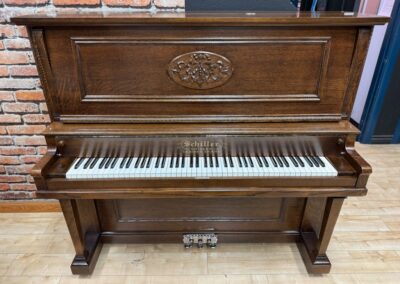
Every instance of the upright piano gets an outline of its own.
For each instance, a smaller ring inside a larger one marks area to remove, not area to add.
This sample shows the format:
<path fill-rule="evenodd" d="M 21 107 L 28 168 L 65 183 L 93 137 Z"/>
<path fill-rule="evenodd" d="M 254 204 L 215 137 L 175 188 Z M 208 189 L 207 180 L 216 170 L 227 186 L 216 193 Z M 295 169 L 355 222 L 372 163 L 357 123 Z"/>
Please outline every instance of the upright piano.
<path fill-rule="evenodd" d="M 13 22 L 27 27 L 52 123 L 44 130 L 48 151 L 32 170 L 38 198 L 59 199 L 76 252 L 71 267 L 73 274 L 87 274 L 93 271 L 103 243 L 181 243 L 186 247 L 214 247 L 229 242 L 296 242 L 308 271 L 312 273 L 328 273 L 331 266 L 326 251 L 344 199 L 349 196 L 361 196 L 367 193 L 366 184 L 372 169 L 353 148 L 358 130 L 348 121 L 374 26 L 385 24 L 389 18 L 334 12 L 308 13 L 268 13 L 264 12 L 228 13 L 139 12 L 126 14 L 117 13 L 39 14 L 13 18 Z"/>

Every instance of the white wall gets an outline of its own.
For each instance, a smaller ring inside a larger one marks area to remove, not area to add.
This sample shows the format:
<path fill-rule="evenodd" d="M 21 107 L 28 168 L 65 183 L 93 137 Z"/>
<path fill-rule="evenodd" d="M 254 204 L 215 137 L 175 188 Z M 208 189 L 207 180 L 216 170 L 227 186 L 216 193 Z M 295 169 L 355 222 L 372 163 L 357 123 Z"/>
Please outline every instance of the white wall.
<path fill-rule="evenodd" d="M 372 35 L 371 42 L 361 79 L 359 89 L 358 89 L 353 109 L 351 116 L 353 120 L 359 123 L 361 118 L 368 94 L 380 51 L 387 27 L 387 24 L 383 26 L 377 26 L 375 27 Z M 378 15 L 390 16 L 395 0 L 381 0 L 378 11 Z M 366 13 L 371 12 L 375 9 L 377 4 L 376 1 L 370 0 L 370 4 L 368 0 L 364 0 L 360 7 L 360 11 Z"/>

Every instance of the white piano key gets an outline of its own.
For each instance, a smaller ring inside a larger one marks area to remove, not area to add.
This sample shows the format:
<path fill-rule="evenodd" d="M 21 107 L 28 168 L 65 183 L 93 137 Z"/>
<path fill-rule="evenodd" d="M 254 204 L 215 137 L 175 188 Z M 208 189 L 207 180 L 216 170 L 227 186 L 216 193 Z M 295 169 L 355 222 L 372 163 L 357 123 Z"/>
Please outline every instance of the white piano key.
<path fill-rule="evenodd" d="M 93 168 L 91 170 L 90 178 L 94 179 L 98 178 L 98 168 L 103 158 L 99 157 L 98 159 L 97 157 L 97 161 Z"/>
<path fill-rule="evenodd" d="M 273 161 L 271 157 L 264 157 L 267 159 L 268 163 L 270 166 L 272 176 L 280 176 L 279 165 L 275 166 Z"/>
<path fill-rule="evenodd" d="M 84 168 L 85 163 L 90 159 L 88 158 L 83 158 L 83 161 L 76 170 L 75 174 L 75 178 L 78 179 L 85 179 L 87 174 L 86 172 L 87 172 Z"/>
<path fill-rule="evenodd" d="M 75 171 L 76 173 L 75 165 L 79 162 L 80 158 L 76 158 L 71 165 L 69 169 L 66 173 L 66 178 L 69 179 L 74 179 L 75 177 Z"/>
<path fill-rule="evenodd" d="M 220 170 L 220 176 L 223 177 L 227 177 L 228 175 L 228 167 L 225 167 L 225 165 L 224 158 L 222 157 L 218 157 L 218 159 Z"/>
<path fill-rule="evenodd" d="M 156 158 L 152 157 L 150 158 L 152 159 L 148 159 L 146 163 L 145 168 L 146 168 L 144 177 L 150 178 L 151 176 L 152 178 L 152 168 L 154 167 L 156 160 Z"/>
<path fill-rule="evenodd" d="M 236 176 L 241 177 L 245 175 L 243 168 L 239 166 L 238 159 L 238 157 L 236 156 L 232 156 L 233 168 L 232 167 L 233 176 Z"/>
<path fill-rule="evenodd" d="M 311 164 L 311 166 L 308 162 L 305 157 L 300 157 L 300 160 L 301 158 L 303 162 L 307 172 L 307 176 L 316 176 L 317 173 L 316 173 L 314 165 Z"/>
<path fill-rule="evenodd" d="M 186 177 L 190 177 L 193 178 L 196 174 L 196 170 L 195 157 L 193 157 L 192 162 L 192 167 L 190 167 L 190 163 L 191 159 L 190 156 L 186 156 L 185 159 Z"/>
<path fill-rule="evenodd" d="M 295 167 L 291 162 L 289 158 L 290 157 L 284 156 L 281 157 L 284 159 L 283 162 L 286 161 L 288 163 L 288 167 L 285 162 L 284 165 L 286 175 L 290 177 L 295 176 Z"/>
<path fill-rule="evenodd" d="M 295 159 L 296 165 L 295 164 L 290 157 L 287 157 L 288 162 L 292 170 L 292 176 L 299 177 L 300 177 L 302 173 L 301 172 L 301 167 L 297 161 Z M 297 168 L 296 166 L 297 164 Z"/>
<path fill-rule="evenodd" d="M 199 166 L 196 171 L 196 177 L 207 177 L 208 175 L 207 169 L 209 169 L 204 165 L 206 165 L 204 161 L 204 159 L 203 157 L 199 157 Z"/>
<path fill-rule="evenodd" d="M 319 158 L 324 162 L 325 166 L 326 167 L 328 172 L 328 176 L 337 176 L 338 174 L 337 170 L 332 166 L 332 164 L 326 157 L 320 156 Z"/>

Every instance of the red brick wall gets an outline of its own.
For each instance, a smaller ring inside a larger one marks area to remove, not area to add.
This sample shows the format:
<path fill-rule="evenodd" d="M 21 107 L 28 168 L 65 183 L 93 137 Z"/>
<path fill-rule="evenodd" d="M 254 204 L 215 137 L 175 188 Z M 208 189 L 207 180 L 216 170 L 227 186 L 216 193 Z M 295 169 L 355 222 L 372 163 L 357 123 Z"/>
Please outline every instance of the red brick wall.
<path fill-rule="evenodd" d="M 0 131 L 0 199 L 15 199 L 34 198 L 36 189 L 29 172 L 34 163 L 46 152 L 45 141 L 41 134 L 49 120 L 47 109 L 44 99 L 25 27 L 12 25 L 9 20 L 12 16 L 42 12 L 67 11 L 126 11 L 169 9 L 183 8 L 185 0 L 0 0 Z"/>

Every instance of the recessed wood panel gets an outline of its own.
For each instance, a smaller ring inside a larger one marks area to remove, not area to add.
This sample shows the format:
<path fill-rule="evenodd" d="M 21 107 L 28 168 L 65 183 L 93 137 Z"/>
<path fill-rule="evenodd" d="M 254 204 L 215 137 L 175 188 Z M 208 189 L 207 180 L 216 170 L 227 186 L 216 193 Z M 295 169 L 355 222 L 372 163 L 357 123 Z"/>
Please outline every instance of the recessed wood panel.
<path fill-rule="evenodd" d="M 268 38 L 208 40 L 182 40 L 178 39 L 160 40 L 110 39 L 73 38 L 75 47 L 82 101 L 105 102 L 124 101 L 128 102 L 147 101 L 155 102 L 196 101 L 238 101 L 242 102 L 253 101 L 319 101 L 321 93 L 321 83 L 323 82 L 329 56 L 329 38 L 309 37 L 311 38 Z M 230 63 L 223 68 L 228 68 L 229 77 L 223 78 L 226 84 L 211 84 L 212 91 L 203 91 L 205 84 L 196 85 L 207 78 L 220 75 L 205 62 L 197 62 L 191 58 L 185 59 L 191 62 L 191 66 L 181 57 L 191 54 L 210 53 L 220 57 L 210 64 L 217 64 L 226 61 Z M 176 65 L 186 65 L 180 77 L 192 77 L 193 82 L 192 86 L 171 76 L 171 62 L 177 60 Z"/>
<path fill-rule="evenodd" d="M 153 199 L 128 199 L 101 201 L 96 201 L 104 231 L 162 231 L 214 231 L 218 232 L 229 231 L 271 231 L 298 230 L 301 213 L 305 199 L 261 198 L 244 197 L 246 198 L 211 198 L 201 199 L 195 198 Z M 293 217 L 295 212 L 297 216 Z"/>

